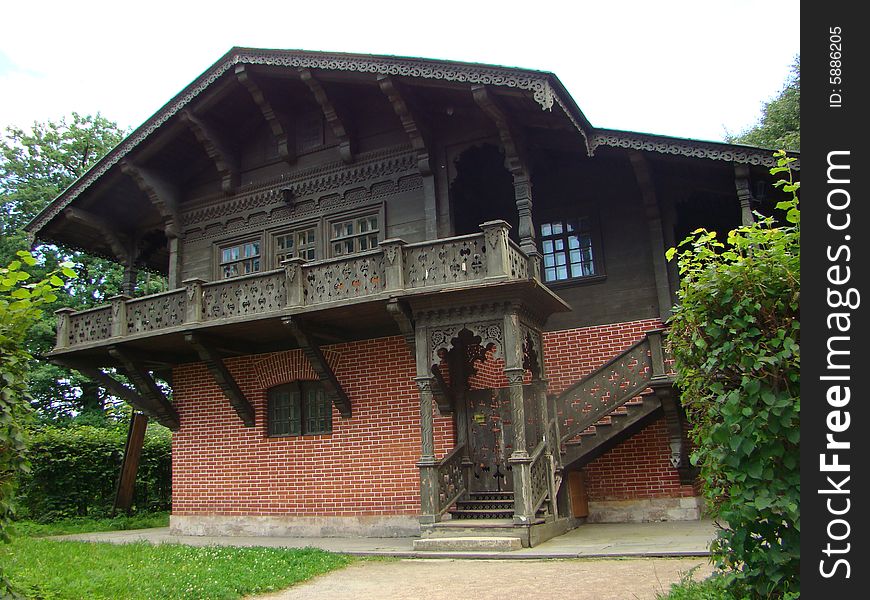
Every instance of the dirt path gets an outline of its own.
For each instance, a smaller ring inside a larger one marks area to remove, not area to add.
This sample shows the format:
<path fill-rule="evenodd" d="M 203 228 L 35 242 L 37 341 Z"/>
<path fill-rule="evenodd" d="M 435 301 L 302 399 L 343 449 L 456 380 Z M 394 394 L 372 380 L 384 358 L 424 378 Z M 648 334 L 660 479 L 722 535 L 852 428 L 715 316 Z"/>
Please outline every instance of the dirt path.
<path fill-rule="evenodd" d="M 679 581 L 682 574 L 697 566 L 695 579 L 702 579 L 712 571 L 705 558 L 641 559 L 506 560 L 407 559 L 396 561 L 365 561 L 280 592 L 256 597 L 256 600 L 285 600 L 319 598 L 334 600 L 454 600 L 464 598 L 470 600 L 540 599 L 601 600 L 654 600 L 657 593 L 667 591 L 672 583 Z"/>

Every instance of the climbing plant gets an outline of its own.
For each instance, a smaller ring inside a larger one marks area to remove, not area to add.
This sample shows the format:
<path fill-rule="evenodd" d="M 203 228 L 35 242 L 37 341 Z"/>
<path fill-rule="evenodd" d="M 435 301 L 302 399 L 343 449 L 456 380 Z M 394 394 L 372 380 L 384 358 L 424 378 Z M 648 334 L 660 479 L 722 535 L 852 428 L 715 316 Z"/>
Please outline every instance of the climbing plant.
<path fill-rule="evenodd" d="M 710 547 L 715 563 L 737 598 L 790 598 L 799 596 L 800 481 L 799 477 L 800 359 L 800 212 L 798 204 L 799 183 L 793 179 L 790 163 L 795 160 L 778 151 L 777 166 L 770 171 L 783 177 L 777 184 L 789 196 L 776 206 L 784 212 L 780 220 L 759 215 L 756 223 L 733 230 L 722 241 L 715 232 L 699 229 L 666 254 L 669 260 L 678 260 L 680 277 L 679 302 L 670 321 L 668 339 L 676 361 L 677 381 L 688 416 L 695 449 L 691 458 L 700 469 L 705 497 L 713 516 L 724 525 Z"/>
<path fill-rule="evenodd" d="M 58 300 L 55 291 L 64 285 L 64 278 L 74 277 L 75 273 L 69 263 L 62 264 L 43 279 L 32 283 L 28 269 L 37 265 L 36 259 L 27 251 L 19 250 L 12 261 L 5 267 L 0 268 L 0 542 L 7 542 L 9 538 L 7 527 L 14 514 L 14 496 L 19 476 L 29 470 L 25 454 L 25 427 L 30 416 L 31 410 L 27 386 L 28 369 L 31 357 L 25 349 L 24 344 L 29 328 L 41 317 L 43 305 Z M 9 591 L 5 577 L 0 571 L 0 597 Z"/>

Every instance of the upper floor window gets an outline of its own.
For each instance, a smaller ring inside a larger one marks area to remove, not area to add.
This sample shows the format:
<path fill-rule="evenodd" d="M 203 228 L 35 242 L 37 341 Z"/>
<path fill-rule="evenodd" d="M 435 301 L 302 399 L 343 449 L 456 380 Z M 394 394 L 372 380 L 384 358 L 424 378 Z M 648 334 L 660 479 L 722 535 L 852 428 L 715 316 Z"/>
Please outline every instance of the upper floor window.
<path fill-rule="evenodd" d="M 540 238 L 543 258 L 544 278 L 546 282 L 553 282 L 599 275 L 599 270 L 596 266 L 596 257 L 591 220 L 585 217 L 581 218 L 553 220 L 540 224 Z"/>
<path fill-rule="evenodd" d="M 330 244 L 333 256 L 338 256 L 360 252 L 377 248 L 380 234 L 379 217 L 376 213 L 350 219 L 330 222 L 330 229 L 331 235 Z"/>
<path fill-rule="evenodd" d="M 274 266 L 278 267 L 282 261 L 291 258 L 300 258 L 310 261 L 317 259 L 317 241 L 316 228 L 312 227 L 306 229 L 285 233 L 276 234 L 274 237 L 274 243 L 275 259 Z"/>
<path fill-rule="evenodd" d="M 228 246 L 224 246 L 220 248 L 220 269 L 221 277 L 225 279 L 258 272 L 261 270 L 260 240 L 251 240 Z"/>
<path fill-rule="evenodd" d="M 268 425 L 268 435 L 273 437 L 303 435 L 328 434 L 332 432 L 332 407 L 321 384 L 316 381 L 302 381 L 289 383 L 272 388 L 268 391 L 267 419 Z"/>

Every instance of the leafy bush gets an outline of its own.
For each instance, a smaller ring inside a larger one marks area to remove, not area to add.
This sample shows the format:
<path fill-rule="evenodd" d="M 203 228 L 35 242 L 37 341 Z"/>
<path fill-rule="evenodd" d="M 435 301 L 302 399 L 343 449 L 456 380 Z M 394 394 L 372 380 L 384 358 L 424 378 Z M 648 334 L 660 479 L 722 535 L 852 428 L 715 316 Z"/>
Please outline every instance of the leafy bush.
<path fill-rule="evenodd" d="M 72 517 L 104 517 L 111 512 L 126 441 L 126 427 L 120 426 L 111 428 L 72 425 L 64 427 L 45 426 L 32 432 L 28 456 L 32 466 L 30 474 L 22 480 L 19 501 L 25 516 L 41 522 L 49 522 Z M 169 507 L 171 486 L 170 433 L 166 428 L 149 424 L 140 459 L 134 504 L 138 510 L 165 510 Z"/>
<path fill-rule="evenodd" d="M 717 566 L 737 597 L 782 598 L 799 593 L 800 480 L 799 475 L 800 359 L 799 342 L 800 256 L 798 184 L 793 182 L 785 153 L 777 153 L 779 164 L 771 173 L 787 172 L 789 176 L 783 187 L 793 198 L 776 206 L 786 211 L 787 226 L 780 226 L 771 218 L 761 218 L 758 223 L 731 231 L 723 244 L 714 233 L 700 230 L 680 244 L 679 265 L 681 280 L 679 303 L 670 322 L 669 339 L 676 361 L 677 380 L 692 428 L 694 446 L 692 461 L 700 466 L 704 493 L 714 516 L 727 524 L 710 547 Z M 671 248 L 669 258 L 678 253 Z"/>
<path fill-rule="evenodd" d="M 668 594 L 657 596 L 658 600 L 739 600 L 729 592 L 725 578 L 715 575 L 701 581 L 692 580 L 693 571 L 684 574 L 679 583 L 672 584 Z"/>

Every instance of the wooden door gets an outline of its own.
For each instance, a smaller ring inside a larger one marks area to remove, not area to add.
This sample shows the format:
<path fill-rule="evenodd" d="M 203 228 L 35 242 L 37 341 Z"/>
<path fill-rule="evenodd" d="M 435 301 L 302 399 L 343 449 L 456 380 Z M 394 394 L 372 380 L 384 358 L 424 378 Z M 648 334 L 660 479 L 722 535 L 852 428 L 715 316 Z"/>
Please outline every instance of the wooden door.
<path fill-rule="evenodd" d="M 470 456 L 473 463 L 471 481 L 471 492 L 500 491 L 513 491 L 513 477 L 508 460 L 513 450 L 513 427 L 511 421 L 510 401 L 506 390 L 485 390 L 466 391 L 468 416 L 470 448 Z"/>

